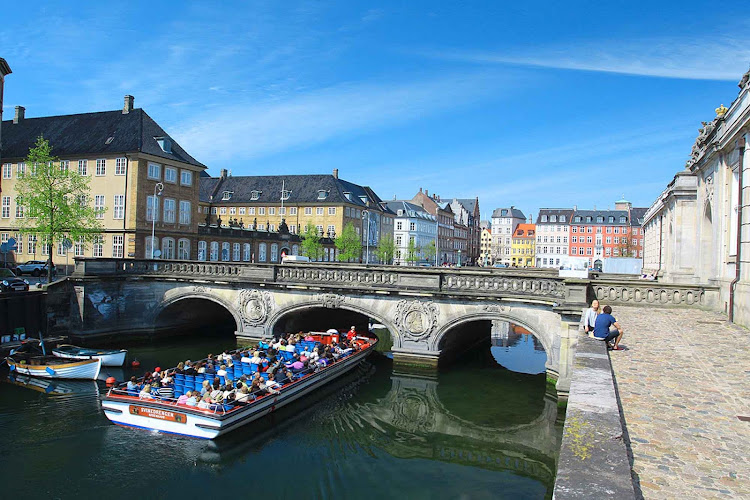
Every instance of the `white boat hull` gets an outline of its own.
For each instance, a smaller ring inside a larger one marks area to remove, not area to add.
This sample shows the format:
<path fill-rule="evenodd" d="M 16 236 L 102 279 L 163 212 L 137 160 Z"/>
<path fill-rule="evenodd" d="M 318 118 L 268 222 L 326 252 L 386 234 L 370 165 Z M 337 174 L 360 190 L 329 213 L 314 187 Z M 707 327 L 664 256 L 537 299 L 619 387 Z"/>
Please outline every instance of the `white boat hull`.
<path fill-rule="evenodd" d="M 213 439 L 250 423 L 296 400 L 331 381 L 353 368 L 373 350 L 368 348 L 320 371 L 310 375 L 286 387 L 278 395 L 268 395 L 247 406 L 224 415 L 191 407 L 135 397 L 107 396 L 102 400 L 102 408 L 106 416 L 115 424 L 207 439 Z"/>
<path fill-rule="evenodd" d="M 101 368 L 101 360 L 97 359 L 89 360 L 74 361 L 67 363 L 52 365 L 31 365 L 8 362 L 12 370 L 19 374 L 42 378 L 53 379 L 75 379 L 96 380 Z M 52 374 L 46 369 L 51 368 Z"/>
<path fill-rule="evenodd" d="M 113 367 L 119 367 L 124 365 L 127 353 L 127 350 L 123 350 L 112 354 L 94 355 L 91 356 L 87 355 L 76 355 L 56 350 L 51 351 L 56 356 L 61 358 L 83 360 L 97 358 L 101 360 L 102 366 Z"/>

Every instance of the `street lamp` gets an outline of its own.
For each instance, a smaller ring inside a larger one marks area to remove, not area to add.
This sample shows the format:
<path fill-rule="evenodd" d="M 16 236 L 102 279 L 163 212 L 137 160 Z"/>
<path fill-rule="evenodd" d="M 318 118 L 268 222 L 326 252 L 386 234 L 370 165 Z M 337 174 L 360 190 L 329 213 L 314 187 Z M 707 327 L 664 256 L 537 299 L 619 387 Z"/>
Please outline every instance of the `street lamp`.
<path fill-rule="evenodd" d="M 364 210 L 362 212 L 362 216 L 363 220 L 367 217 L 366 241 L 366 264 L 369 264 L 369 231 L 370 223 L 369 212 L 368 210 Z"/>
<path fill-rule="evenodd" d="M 458 252 L 458 258 L 457 267 L 461 267 L 461 249 L 459 249 Z"/>
<path fill-rule="evenodd" d="M 155 183 L 154 192 L 154 196 L 152 204 L 152 223 L 151 246 L 151 259 L 154 260 L 155 251 L 154 247 L 155 233 L 155 223 L 157 216 L 157 200 L 159 199 L 156 197 L 161 195 L 164 188 L 164 186 L 161 182 Z"/>

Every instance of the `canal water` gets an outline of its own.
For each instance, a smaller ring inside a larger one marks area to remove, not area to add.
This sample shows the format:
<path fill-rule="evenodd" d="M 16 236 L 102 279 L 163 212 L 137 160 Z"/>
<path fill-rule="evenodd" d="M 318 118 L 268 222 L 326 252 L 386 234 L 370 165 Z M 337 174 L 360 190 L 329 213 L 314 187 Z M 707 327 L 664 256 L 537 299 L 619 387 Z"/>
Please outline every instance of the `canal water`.
<path fill-rule="evenodd" d="M 562 426 L 554 397 L 547 393 L 542 359 L 533 340 L 523 339 L 507 345 L 480 344 L 457 359 L 452 366 L 429 378 L 395 372 L 389 357 L 373 353 L 366 363 L 331 385 L 257 423 L 212 442 L 112 426 L 102 413 L 98 397 L 107 390 L 102 382 L 58 382 L 4 379 L 0 386 L 0 479 L 6 498 L 219 498 L 397 498 L 534 499 L 551 498 Z M 129 358 L 138 358 L 143 368 L 174 366 L 180 360 L 200 358 L 234 346 L 233 339 L 174 338 L 169 341 L 131 348 Z M 114 369 L 111 373 L 119 379 L 130 376 L 130 370 Z M 517 371 L 506 370 L 500 363 L 510 363 Z"/>

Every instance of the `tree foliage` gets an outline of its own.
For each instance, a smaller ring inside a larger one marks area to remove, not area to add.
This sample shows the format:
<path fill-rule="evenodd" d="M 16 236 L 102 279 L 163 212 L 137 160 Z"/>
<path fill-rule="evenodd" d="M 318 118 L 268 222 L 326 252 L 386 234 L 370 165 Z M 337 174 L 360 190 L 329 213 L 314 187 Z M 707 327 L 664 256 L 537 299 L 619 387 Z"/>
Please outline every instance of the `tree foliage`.
<path fill-rule="evenodd" d="M 419 258 L 418 254 L 419 252 L 419 247 L 415 243 L 414 239 L 410 239 L 407 246 L 407 250 L 406 261 L 410 263 L 418 262 Z"/>
<path fill-rule="evenodd" d="M 301 254 L 311 259 L 309 260 L 317 261 L 321 260 L 323 255 L 323 246 L 320 240 L 320 236 L 316 227 L 311 223 L 309 221 L 301 235 L 302 240 L 300 244 L 301 250 Z"/>
<path fill-rule="evenodd" d="M 42 236 L 42 240 L 47 247 L 49 257 L 48 276 L 51 280 L 52 268 L 52 247 L 66 237 L 73 241 L 90 241 L 104 229 L 96 217 L 97 213 L 91 204 L 89 178 L 65 168 L 52 153 L 52 147 L 47 140 L 40 136 L 26 159 L 26 173 L 20 173 L 16 184 L 17 198 L 16 203 L 25 209 L 25 217 L 17 219 L 22 233 Z"/>
<path fill-rule="evenodd" d="M 356 232 L 353 224 L 349 221 L 344 227 L 341 233 L 335 239 L 335 244 L 339 251 L 338 260 L 343 262 L 357 260 L 361 254 L 362 248 L 360 237 Z"/>
<path fill-rule="evenodd" d="M 434 264 L 435 260 L 436 253 L 436 249 L 435 240 L 431 240 L 422 250 L 422 255 L 429 263 Z"/>
<path fill-rule="evenodd" d="M 375 251 L 375 254 L 380 261 L 385 264 L 392 264 L 395 253 L 396 248 L 393 236 L 389 234 L 381 238 L 378 246 Z"/>

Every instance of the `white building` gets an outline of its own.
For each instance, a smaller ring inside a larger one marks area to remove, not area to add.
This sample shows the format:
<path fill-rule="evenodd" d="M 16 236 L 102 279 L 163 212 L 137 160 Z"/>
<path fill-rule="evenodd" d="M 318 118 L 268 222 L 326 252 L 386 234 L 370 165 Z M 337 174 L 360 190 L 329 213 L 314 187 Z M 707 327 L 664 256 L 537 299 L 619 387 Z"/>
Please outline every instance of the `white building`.
<path fill-rule="evenodd" d="M 493 264 L 503 263 L 509 266 L 511 264 L 512 236 L 518 225 L 525 222 L 526 218 L 523 212 L 513 206 L 509 208 L 498 208 L 494 210 L 491 220 L 492 224 L 491 228 Z"/>
<path fill-rule="evenodd" d="M 394 264 L 403 266 L 410 265 L 429 264 L 434 265 L 434 252 L 430 257 L 428 262 L 425 249 L 431 244 L 435 244 L 437 229 L 437 220 L 434 216 L 421 207 L 408 201 L 393 200 L 386 203 L 387 208 L 396 214 L 394 232 L 395 253 L 394 258 Z M 408 259 L 410 241 L 416 249 L 416 261 L 411 263 Z"/>
<path fill-rule="evenodd" d="M 712 121 L 703 123 L 684 170 L 680 171 L 648 210 L 644 218 L 644 271 L 655 273 L 662 282 L 716 284 L 720 289 L 720 309 L 727 312 L 730 318 L 741 325 L 750 326 L 750 177 L 747 147 L 750 124 L 750 71 L 739 81 L 740 93 L 728 109 L 722 105 L 716 109 L 716 116 Z"/>
<path fill-rule="evenodd" d="M 568 255 L 569 244 L 570 240 L 570 223 L 573 216 L 574 210 L 570 209 L 556 209 L 542 208 L 539 212 L 536 224 L 537 233 L 536 256 L 536 267 L 541 268 L 558 268 Z"/>

